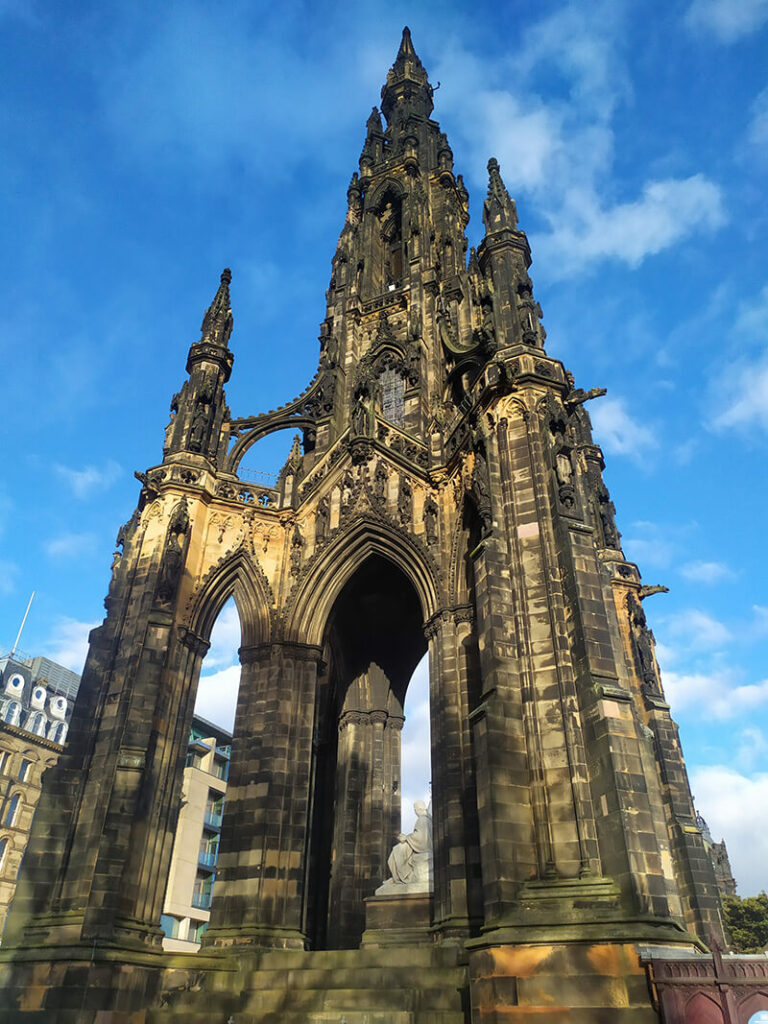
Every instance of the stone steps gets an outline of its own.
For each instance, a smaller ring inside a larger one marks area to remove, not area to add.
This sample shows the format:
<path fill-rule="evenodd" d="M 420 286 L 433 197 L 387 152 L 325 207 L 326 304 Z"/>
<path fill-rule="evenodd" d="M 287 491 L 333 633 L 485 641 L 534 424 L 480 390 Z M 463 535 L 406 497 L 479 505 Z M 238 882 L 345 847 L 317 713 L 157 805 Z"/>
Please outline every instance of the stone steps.
<path fill-rule="evenodd" d="M 214 1007 L 224 1022 L 230 1017 L 234 1024 L 338 1024 L 346 1019 L 346 1024 L 468 1024 L 467 968 L 460 963 L 456 947 L 415 947 L 334 951 L 274 951 L 257 954 L 243 961 L 237 975 L 212 975 L 205 992 L 180 992 L 168 1006 L 150 1011 L 146 1024 L 210 1024 L 210 1015 L 200 1011 L 201 1006 Z"/>

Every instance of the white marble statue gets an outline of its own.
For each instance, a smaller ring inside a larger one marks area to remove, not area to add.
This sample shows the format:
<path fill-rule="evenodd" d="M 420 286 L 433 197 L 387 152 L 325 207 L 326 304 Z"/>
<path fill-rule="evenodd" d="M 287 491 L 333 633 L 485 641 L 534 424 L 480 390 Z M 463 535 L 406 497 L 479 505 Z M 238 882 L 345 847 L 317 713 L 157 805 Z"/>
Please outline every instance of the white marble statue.
<path fill-rule="evenodd" d="M 406 893 L 424 893 L 431 892 L 433 888 L 433 855 L 431 801 L 429 807 L 422 801 L 417 801 L 414 805 L 416 821 L 413 831 L 407 835 L 401 833 L 388 858 L 388 866 L 391 877 L 375 890 L 377 895 L 390 895 Z"/>

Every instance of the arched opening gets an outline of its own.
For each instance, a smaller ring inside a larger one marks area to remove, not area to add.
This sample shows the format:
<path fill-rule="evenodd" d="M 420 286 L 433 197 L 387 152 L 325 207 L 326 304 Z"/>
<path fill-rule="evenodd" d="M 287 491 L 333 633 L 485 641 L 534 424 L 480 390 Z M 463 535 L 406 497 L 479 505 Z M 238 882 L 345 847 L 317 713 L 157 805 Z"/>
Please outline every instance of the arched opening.
<path fill-rule="evenodd" d="M 202 662 L 184 763 L 181 801 L 160 925 L 165 932 L 164 947 L 167 951 L 192 952 L 197 951 L 210 920 L 211 907 L 215 897 L 219 847 L 226 806 L 226 793 L 240 675 L 238 652 L 241 642 L 241 623 L 234 597 L 230 597 L 219 611 L 210 633 L 210 646 Z"/>
<path fill-rule="evenodd" d="M 426 652 L 422 608 L 414 586 L 400 568 L 379 554 L 370 554 L 340 591 L 328 617 L 323 644 L 325 670 L 320 682 L 316 712 L 318 732 L 309 870 L 307 929 L 314 948 L 356 948 L 359 944 L 365 924 L 365 901 L 387 877 L 387 858 L 401 828 L 401 740 L 406 692 L 414 670 Z"/>

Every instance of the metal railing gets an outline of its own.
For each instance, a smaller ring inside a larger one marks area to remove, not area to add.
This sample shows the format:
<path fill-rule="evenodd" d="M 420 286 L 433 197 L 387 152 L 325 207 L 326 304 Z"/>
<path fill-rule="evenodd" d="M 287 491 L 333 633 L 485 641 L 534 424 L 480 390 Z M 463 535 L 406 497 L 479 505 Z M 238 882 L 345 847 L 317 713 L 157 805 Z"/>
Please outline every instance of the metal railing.
<path fill-rule="evenodd" d="M 206 809 L 204 819 L 205 825 L 215 828 L 220 828 L 222 823 L 223 813 Z"/>
<path fill-rule="evenodd" d="M 212 900 L 212 892 L 200 891 L 193 891 L 191 905 L 197 909 L 202 909 L 206 910 L 210 909 Z"/>

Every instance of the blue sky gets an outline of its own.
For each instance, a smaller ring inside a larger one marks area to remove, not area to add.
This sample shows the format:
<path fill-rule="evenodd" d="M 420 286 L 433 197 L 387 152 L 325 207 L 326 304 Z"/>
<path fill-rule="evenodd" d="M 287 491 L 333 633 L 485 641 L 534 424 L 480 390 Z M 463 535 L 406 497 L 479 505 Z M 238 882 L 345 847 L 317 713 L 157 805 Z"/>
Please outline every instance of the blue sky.
<path fill-rule="evenodd" d="M 718 838 L 724 834 L 743 895 L 768 886 L 768 604 L 764 521 L 768 448 L 768 205 L 768 0 L 678 0 L 650 5 L 638 2 L 312 3 L 48 3 L 0 0 L 2 67 L 0 192 L 4 471 L 0 483 L 0 646 L 10 648 L 31 590 L 37 591 L 21 647 L 81 669 L 87 630 L 101 619 L 116 529 L 132 512 L 139 490 L 132 473 L 159 462 L 169 400 L 183 379 L 185 360 L 224 265 L 232 268 L 235 368 L 227 393 L 235 416 L 271 409 L 299 392 L 313 374 L 330 265 L 368 117 L 407 23 L 436 90 L 435 109 L 471 194 L 470 242 L 479 241 L 487 158 L 496 155 L 534 252 L 533 278 L 548 334 L 547 351 L 565 361 L 582 387 L 605 386 L 609 395 L 590 407 L 628 557 L 637 560 L 646 582 L 667 584 L 671 593 L 647 601 L 669 697 L 681 731 L 697 804 Z M 237 623 L 225 612 L 206 666 L 210 694 L 231 678 Z M 422 729 L 406 739 L 413 778 L 426 775 Z M 254 449 L 250 467 L 272 470 L 281 460 L 274 446 Z M 425 723 L 423 699 L 414 692 L 413 722 Z"/>

